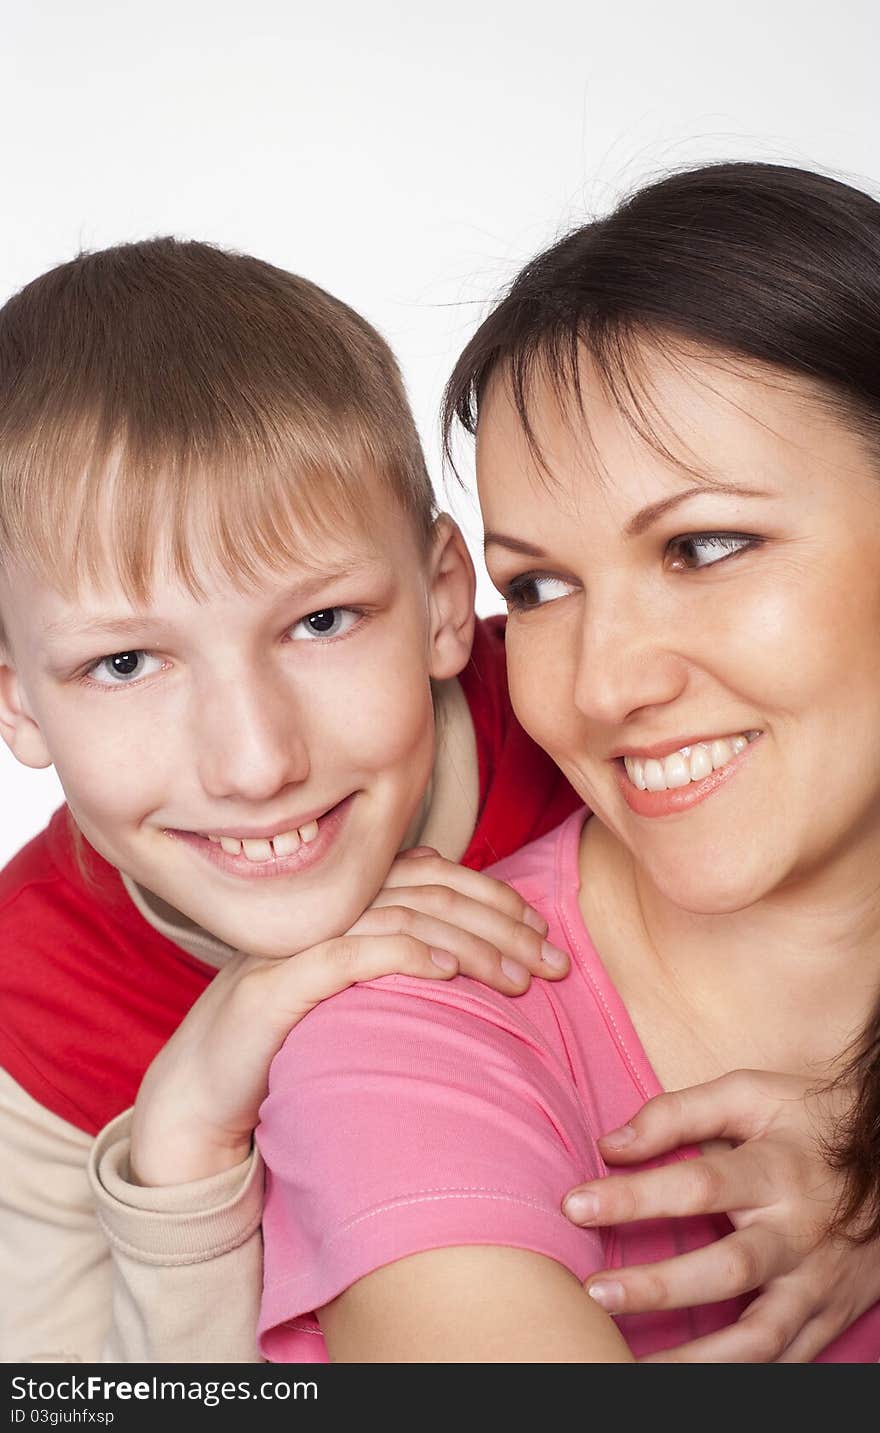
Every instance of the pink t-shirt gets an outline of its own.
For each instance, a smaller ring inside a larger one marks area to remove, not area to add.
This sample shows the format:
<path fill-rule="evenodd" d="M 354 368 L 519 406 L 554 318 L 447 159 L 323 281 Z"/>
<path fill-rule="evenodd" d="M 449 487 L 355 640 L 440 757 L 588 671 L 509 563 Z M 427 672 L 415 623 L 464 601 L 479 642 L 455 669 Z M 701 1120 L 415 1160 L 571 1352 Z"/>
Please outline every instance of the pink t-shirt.
<path fill-rule="evenodd" d="M 440 985 L 394 976 L 353 988 L 318 1007 L 293 1031 L 274 1062 L 257 1138 L 268 1170 L 264 1219 L 265 1285 L 259 1328 L 263 1355 L 276 1362 L 326 1362 L 325 1345 L 313 1313 L 362 1276 L 396 1259 L 432 1248 L 478 1244 L 514 1246 L 549 1255 L 583 1280 L 601 1268 L 659 1260 L 703 1245 L 731 1230 L 727 1219 L 716 1216 L 649 1222 L 607 1230 L 579 1230 L 560 1213 L 561 1198 L 575 1184 L 606 1172 L 595 1137 L 625 1122 L 660 1088 L 627 1013 L 588 936 L 578 907 L 578 845 L 585 812 L 577 812 L 554 831 L 493 868 L 547 917 L 550 940 L 571 952 L 573 970 L 563 982 L 534 981 L 525 995 L 509 999 L 464 977 Z M 620 1317 L 619 1325 L 636 1357 L 684 1342 L 732 1322 L 749 1301 L 745 1298 L 695 1309 Z M 880 1303 L 823 1352 L 822 1361 L 875 1361 L 880 1355 Z M 663 1157 L 657 1164 L 694 1156 L 691 1150 Z"/>

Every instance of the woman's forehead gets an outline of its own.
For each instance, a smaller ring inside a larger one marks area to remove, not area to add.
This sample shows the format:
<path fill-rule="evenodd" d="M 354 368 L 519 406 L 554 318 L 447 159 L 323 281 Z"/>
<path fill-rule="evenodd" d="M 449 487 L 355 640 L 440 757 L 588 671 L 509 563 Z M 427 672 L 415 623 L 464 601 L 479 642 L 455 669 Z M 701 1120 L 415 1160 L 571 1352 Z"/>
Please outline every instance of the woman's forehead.
<path fill-rule="evenodd" d="M 806 380 L 702 351 L 647 357 L 626 393 L 611 391 L 600 368 L 584 354 L 578 384 L 564 391 L 553 376 L 535 373 L 526 392 L 528 428 L 511 384 L 496 380 L 487 393 L 477 428 L 477 468 L 483 504 L 512 498 L 514 485 L 525 483 L 548 494 L 556 487 L 558 499 L 592 487 L 636 489 L 650 484 L 677 487 L 685 483 L 732 484 L 747 476 L 750 482 L 799 481 L 806 466 L 814 467 L 817 451 L 823 453 L 823 470 L 863 472 L 873 465 L 862 440 L 834 409 L 829 396 Z"/>

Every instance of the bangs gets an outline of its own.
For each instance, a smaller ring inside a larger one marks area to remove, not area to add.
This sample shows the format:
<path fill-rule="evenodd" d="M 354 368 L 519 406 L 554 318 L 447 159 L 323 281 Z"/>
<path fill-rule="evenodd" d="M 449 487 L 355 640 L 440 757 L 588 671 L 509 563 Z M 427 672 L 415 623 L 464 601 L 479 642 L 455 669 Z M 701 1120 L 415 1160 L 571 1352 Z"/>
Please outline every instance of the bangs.
<path fill-rule="evenodd" d="M 683 379 L 695 388 L 734 407 L 754 422 L 761 422 L 753 410 L 713 384 L 713 371 L 824 406 L 829 415 L 853 427 L 876 457 L 880 427 L 835 387 L 737 352 L 701 342 L 671 326 L 651 326 L 640 319 L 619 315 L 558 327 L 533 335 L 510 352 L 494 354 L 484 370 L 456 391 L 450 383 L 444 415 L 445 458 L 457 472 L 451 443 L 456 419 L 473 437 L 490 389 L 500 382 L 509 396 L 538 472 L 547 484 L 555 481 L 540 432 L 540 414 L 548 393 L 555 411 L 588 448 L 597 474 L 602 478 L 604 465 L 590 430 L 585 387 L 585 359 L 591 364 L 591 378 L 637 439 L 679 473 L 710 488 L 716 481 L 711 457 L 692 445 L 663 398 L 656 380 L 665 371 Z"/>
<path fill-rule="evenodd" d="M 270 431 L 216 434 L 211 444 L 192 443 L 149 450 L 130 433 L 118 438 L 100 434 L 95 423 L 62 424 L 18 455 L 5 451 L 5 499 L 0 515 L 0 548 L 72 600 L 87 586 L 102 587 L 110 578 L 134 605 L 148 602 L 157 570 L 173 575 L 197 599 L 205 596 L 204 579 L 214 573 L 245 590 L 267 573 L 316 562 L 323 544 L 336 543 L 346 531 L 369 532 L 378 488 L 409 509 L 418 540 L 427 542 L 431 524 L 421 504 L 406 501 L 412 486 L 388 476 L 393 459 L 378 435 L 351 424 L 305 426 L 280 419 Z"/>
<path fill-rule="evenodd" d="M 535 462 L 546 481 L 554 481 L 540 434 L 538 390 L 549 390 L 555 409 L 567 424 L 576 426 L 601 471 L 598 448 L 591 436 L 586 404 L 584 360 L 589 359 L 603 396 L 612 404 L 636 437 L 669 465 L 701 482 L 710 482 L 704 464 L 682 436 L 657 393 L 654 380 L 659 365 L 707 385 L 693 371 L 690 360 L 697 356 L 696 347 L 675 335 L 618 318 L 613 321 L 557 327 L 496 360 L 469 391 L 460 396 L 454 414 L 471 434 L 476 433 L 477 415 L 485 401 L 489 383 L 504 383 Z M 726 370 L 744 371 L 743 366 L 720 355 L 699 352 L 700 364 L 713 363 Z"/>

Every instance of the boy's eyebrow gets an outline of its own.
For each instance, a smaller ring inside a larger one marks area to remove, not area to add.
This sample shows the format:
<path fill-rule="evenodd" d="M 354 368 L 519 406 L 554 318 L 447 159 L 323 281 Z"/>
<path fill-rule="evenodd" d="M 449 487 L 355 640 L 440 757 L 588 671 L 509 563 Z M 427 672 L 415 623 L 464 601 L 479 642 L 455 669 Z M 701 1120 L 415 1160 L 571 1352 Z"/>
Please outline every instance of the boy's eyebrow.
<path fill-rule="evenodd" d="M 153 619 L 146 615 L 137 617 L 106 618 L 93 620 L 63 619 L 44 625 L 44 635 L 53 636 L 72 637 L 82 634 L 87 636 L 113 633 L 122 636 L 129 634 L 136 635 L 142 633 L 146 625 Z"/>
<path fill-rule="evenodd" d="M 158 614 L 145 613 L 141 615 L 97 618 L 93 619 L 64 618 L 46 624 L 43 630 L 44 636 L 70 638 L 82 635 L 88 637 L 103 635 L 141 636 L 147 628 L 168 625 Z M 302 582 L 285 587 L 279 596 L 278 603 L 306 603 L 309 598 L 331 582 L 343 579 L 365 577 L 382 569 L 383 565 L 380 561 L 364 561 L 322 571 Z"/>
<path fill-rule="evenodd" d="M 624 528 L 625 536 L 632 537 L 642 535 L 662 516 L 691 497 L 703 494 L 714 494 L 730 496 L 768 498 L 775 495 L 764 490 L 732 484 L 711 483 L 697 485 L 646 506 L 628 520 Z M 484 535 L 484 550 L 494 544 L 524 555 L 539 558 L 547 556 L 542 549 L 511 536 L 491 531 Z"/>

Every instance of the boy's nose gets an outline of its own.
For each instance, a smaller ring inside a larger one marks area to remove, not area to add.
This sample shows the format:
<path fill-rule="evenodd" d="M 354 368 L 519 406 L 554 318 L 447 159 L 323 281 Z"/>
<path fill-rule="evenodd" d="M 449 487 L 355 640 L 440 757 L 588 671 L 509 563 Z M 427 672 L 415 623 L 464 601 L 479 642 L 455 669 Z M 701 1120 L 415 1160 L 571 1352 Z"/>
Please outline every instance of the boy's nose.
<path fill-rule="evenodd" d="M 208 795 L 218 798 L 235 797 L 256 801 L 267 800 L 287 785 L 304 783 L 311 771 L 308 750 L 290 692 L 262 687 L 246 690 L 242 683 L 233 690 L 229 687 L 205 696 L 198 704 L 193 723 L 197 766 L 203 788 Z"/>

